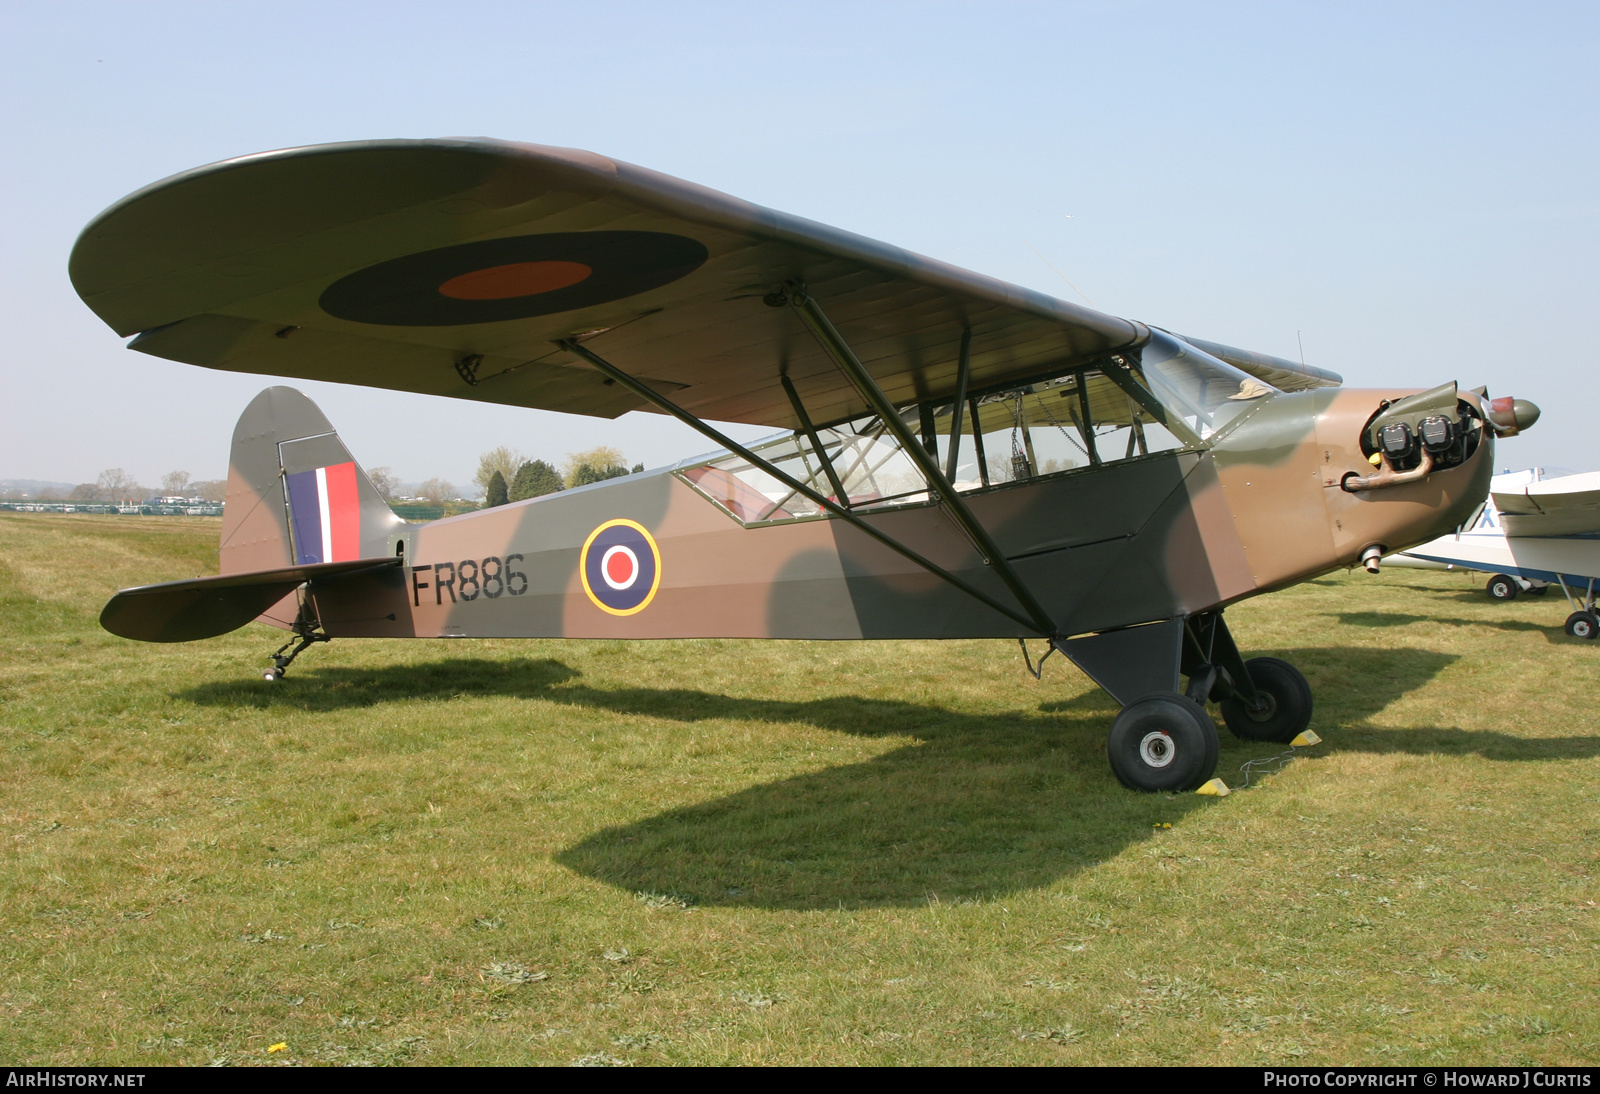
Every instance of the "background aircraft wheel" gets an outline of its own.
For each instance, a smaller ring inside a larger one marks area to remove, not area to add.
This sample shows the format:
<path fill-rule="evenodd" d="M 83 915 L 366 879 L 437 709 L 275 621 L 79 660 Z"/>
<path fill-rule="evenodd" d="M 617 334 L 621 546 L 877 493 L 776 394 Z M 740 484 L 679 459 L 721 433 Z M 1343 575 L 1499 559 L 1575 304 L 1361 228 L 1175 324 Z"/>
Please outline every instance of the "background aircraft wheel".
<path fill-rule="evenodd" d="M 1578 611 L 1569 616 L 1564 627 L 1566 633 L 1571 636 L 1590 640 L 1594 640 L 1600 632 L 1600 616 L 1593 612 L 1587 611 Z"/>
<path fill-rule="evenodd" d="M 1218 761 L 1219 747 L 1217 729 L 1202 706 L 1182 695 L 1153 695 L 1136 701 L 1121 710 L 1109 734 L 1108 751 L 1111 767 L 1118 780 L 1127 788 L 1149 792 L 1194 790 L 1212 776 Z"/>
<path fill-rule="evenodd" d="M 1515 599 L 1520 589 L 1516 581 L 1508 575 L 1496 574 L 1486 584 L 1486 591 L 1491 598 L 1501 601 L 1509 601 Z"/>
<path fill-rule="evenodd" d="M 269 683 L 275 683 L 281 680 L 282 676 L 281 671 L 275 668 L 270 668 L 263 671 L 262 675 L 264 680 Z"/>
<path fill-rule="evenodd" d="M 1549 589 L 1548 585 L 1532 586 L 1521 591 L 1525 595 L 1539 597 L 1547 594 Z"/>
<path fill-rule="evenodd" d="M 1292 664 L 1277 658 L 1263 657 L 1249 660 L 1245 665 L 1254 684 L 1266 702 L 1261 710 L 1252 710 L 1246 701 L 1237 695 L 1224 700 L 1220 706 L 1225 723 L 1236 736 L 1248 740 L 1288 743 L 1308 726 L 1313 708 L 1312 691 L 1304 675 Z"/>

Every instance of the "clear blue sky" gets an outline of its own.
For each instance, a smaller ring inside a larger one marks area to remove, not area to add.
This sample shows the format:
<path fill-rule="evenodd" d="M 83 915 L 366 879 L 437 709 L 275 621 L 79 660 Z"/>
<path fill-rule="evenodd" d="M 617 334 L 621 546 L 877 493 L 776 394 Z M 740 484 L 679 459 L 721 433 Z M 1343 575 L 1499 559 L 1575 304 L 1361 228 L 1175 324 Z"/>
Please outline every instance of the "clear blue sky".
<path fill-rule="evenodd" d="M 1535 399 L 1546 411 L 1536 431 L 1501 446 L 1500 464 L 1596 468 L 1594 311 L 1599 292 L 1600 4 L 809 3 L 19 3 L 0 4 L 0 93 L 4 348 L 0 348 L 0 476 L 83 481 L 119 465 L 149 484 L 174 468 L 220 478 L 234 419 L 263 381 L 133 354 L 76 299 L 65 273 L 79 229 L 106 204 L 159 177 L 228 156 L 305 143 L 396 136 L 484 135 L 593 149 L 1073 300 L 1054 263 L 1100 310 L 1291 358 L 1336 369 L 1351 386 L 1460 382 Z M 683 427 L 640 413 L 613 422 L 305 382 L 364 464 L 392 466 L 404 479 L 469 479 L 481 449 L 504 442 L 546 459 L 605 442 L 652 466 L 708 447 Z"/>

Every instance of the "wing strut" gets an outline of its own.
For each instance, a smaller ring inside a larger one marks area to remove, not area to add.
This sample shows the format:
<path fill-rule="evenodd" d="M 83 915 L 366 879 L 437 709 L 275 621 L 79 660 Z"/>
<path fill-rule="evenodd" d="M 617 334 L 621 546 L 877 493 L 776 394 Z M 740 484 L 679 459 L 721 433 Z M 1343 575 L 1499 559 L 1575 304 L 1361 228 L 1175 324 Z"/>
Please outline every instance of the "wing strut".
<path fill-rule="evenodd" d="M 1026 611 L 1041 635 L 1053 638 L 1060 636 L 1054 621 L 1010 565 L 996 543 L 968 507 L 939 466 L 936 456 L 914 436 L 895 408 L 813 298 L 797 285 L 791 284 L 784 287 L 785 298 L 824 349 L 846 375 L 896 438 L 923 476 L 934 500 L 943 505 L 978 551 L 986 565 L 991 567 Z M 969 346 L 963 338 L 964 351 Z"/>
<path fill-rule="evenodd" d="M 954 480 L 957 468 L 961 433 L 963 426 L 963 415 L 966 405 L 970 374 L 971 328 L 963 329 L 959 355 L 957 388 L 952 407 L 952 418 L 946 472 L 946 479 Z M 978 428 L 977 417 L 973 417 L 975 436 Z"/>
<path fill-rule="evenodd" d="M 1055 638 L 1056 630 L 1043 615 L 1044 625 L 1007 607 L 868 523 L 857 514 L 828 498 L 720 432 L 697 416 L 679 406 L 570 338 L 556 341 L 560 348 L 584 361 L 634 394 L 678 419 L 729 451 L 736 454 L 827 511 L 1004 616 L 1046 638 Z"/>
<path fill-rule="evenodd" d="M 840 504 L 848 508 L 849 500 L 847 492 L 792 382 L 786 374 L 780 374 L 780 380 L 801 425 L 808 437 Z"/>

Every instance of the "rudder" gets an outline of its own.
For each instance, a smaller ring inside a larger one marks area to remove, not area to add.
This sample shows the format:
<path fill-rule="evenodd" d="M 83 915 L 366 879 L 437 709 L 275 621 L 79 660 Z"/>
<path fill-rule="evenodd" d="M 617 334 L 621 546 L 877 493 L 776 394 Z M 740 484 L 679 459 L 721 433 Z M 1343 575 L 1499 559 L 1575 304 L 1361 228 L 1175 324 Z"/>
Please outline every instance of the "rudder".
<path fill-rule="evenodd" d="M 219 572 L 229 574 L 387 556 L 392 535 L 406 525 L 389 507 L 316 404 L 297 389 L 281 386 L 264 389 L 244 410 L 234 430 L 219 559 Z M 262 620 L 288 626 L 295 614 L 287 598 L 284 605 L 263 614 Z"/>

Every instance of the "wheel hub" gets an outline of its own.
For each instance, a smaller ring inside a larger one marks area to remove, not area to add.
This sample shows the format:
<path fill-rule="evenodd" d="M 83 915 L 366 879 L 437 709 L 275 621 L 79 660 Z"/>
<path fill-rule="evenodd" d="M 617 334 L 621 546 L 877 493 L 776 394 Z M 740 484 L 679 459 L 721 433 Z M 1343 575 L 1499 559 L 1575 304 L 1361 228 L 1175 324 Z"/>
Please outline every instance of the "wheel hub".
<path fill-rule="evenodd" d="M 1278 709 L 1278 704 L 1276 699 L 1271 693 L 1261 689 L 1258 693 L 1258 706 L 1246 708 L 1246 713 L 1251 720 L 1264 723 L 1271 720 L 1275 715 Z"/>
<path fill-rule="evenodd" d="M 1163 731 L 1152 731 L 1143 737 L 1139 746 L 1140 757 L 1146 765 L 1155 768 L 1162 768 L 1172 763 L 1176 755 L 1176 750 L 1172 738 Z"/>

